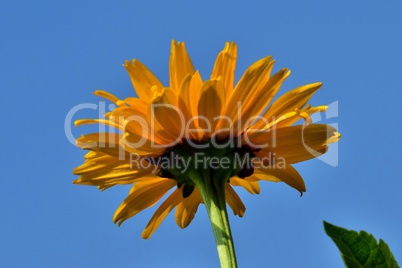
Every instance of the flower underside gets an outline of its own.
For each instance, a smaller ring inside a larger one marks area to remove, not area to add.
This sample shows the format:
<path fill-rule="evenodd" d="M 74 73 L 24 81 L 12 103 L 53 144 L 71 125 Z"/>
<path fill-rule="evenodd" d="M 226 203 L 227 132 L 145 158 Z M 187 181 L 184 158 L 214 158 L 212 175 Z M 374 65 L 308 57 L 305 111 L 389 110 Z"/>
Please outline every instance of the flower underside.
<path fill-rule="evenodd" d="M 234 73 L 237 57 L 237 46 L 233 43 L 227 43 L 223 51 L 219 53 L 209 80 L 204 81 L 194 68 L 183 43 L 173 41 L 169 66 L 170 74 L 169 86 L 165 87 L 143 64 L 136 60 L 126 62 L 124 66 L 128 72 L 138 97 L 120 99 L 105 91 L 98 90 L 94 93 L 113 102 L 117 107 L 105 115 L 105 119 L 83 119 L 76 121 L 76 125 L 89 124 L 104 124 L 118 130 L 114 132 L 100 132 L 84 135 L 77 139 L 77 146 L 89 150 L 82 165 L 75 169 L 73 173 L 81 176 L 73 183 L 96 186 L 103 190 L 116 185 L 132 185 L 131 190 L 114 215 L 114 222 L 120 224 L 143 210 L 153 206 L 174 187 L 173 192 L 161 203 L 142 234 L 143 238 L 149 238 L 170 211 L 176 208 L 175 218 L 178 225 L 183 229 L 192 221 L 200 203 L 205 203 L 203 198 L 206 185 L 224 189 L 226 202 L 236 215 L 243 216 L 246 208 L 232 187 L 240 186 L 252 194 L 260 194 L 259 181 L 284 182 L 302 193 L 306 191 L 304 181 L 292 164 L 318 157 L 327 151 L 329 144 L 339 140 L 340 134 L 331 126 L 324 124 L 312 124 L 310 116 L 315 113 L 326 111 L 326 106 L 312 106 L 308 104 L 309 99 L 320 88 L 321 83 L 308 84 L 292 90 L 272 101 L 290 71 L 285 68 L 271 75 L 274 63 L 271 57 L 264 58 L 251 65 L 235 85 Z"/>
<path fill-rule="evenodd" d="M 184 198 L 189 197 L 194 190 L 195 185 L 191 178 L 191 173 L 200 170 L 208 169 L 211 177 L 216 177 L 226 182 L 230 183 L 230 178 L 235 176 L 241 179 L 251 176 L 254 171 L 254 165 L 252 160 L 255 156 L 251 148 L 244 146 L 237 148 L 224 143 L 219 144 L 220 148 L 216 148 L 213 144 L 209 142 L 199 143 L 191 140 L 191 144 L 184 141 L 172 148 L 166 149 L 164 154 L 156 158 L 149 158 L 146 160 L 156 166 L 159 166 L 159 172 L 156 174 L 162 178 L 168 178 L 177 181 L 177 187 L 180 188 L 183 186 L 182 194 Z M 197 146 L 193 147 L 194 143 Z"/>

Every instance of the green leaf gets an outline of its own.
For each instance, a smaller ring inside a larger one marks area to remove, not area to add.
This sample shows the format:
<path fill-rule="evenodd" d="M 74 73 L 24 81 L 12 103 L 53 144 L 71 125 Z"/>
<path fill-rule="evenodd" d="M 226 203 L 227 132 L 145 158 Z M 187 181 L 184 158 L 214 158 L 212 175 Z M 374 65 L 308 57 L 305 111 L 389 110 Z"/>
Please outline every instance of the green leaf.
<path fill-rule="evenodd" d="M 364 231 L 357 232 L 352 230 L 348 230 L 340 227 L 335 226 L 324 221 L 324 228 L 328 236 L 330 236 L 337 246 L 341 253 L 346 267 L 351 268 L 400 268 L 388 246 L 381 238 L 378 244 L 375 238 L 370 234 Z"/>

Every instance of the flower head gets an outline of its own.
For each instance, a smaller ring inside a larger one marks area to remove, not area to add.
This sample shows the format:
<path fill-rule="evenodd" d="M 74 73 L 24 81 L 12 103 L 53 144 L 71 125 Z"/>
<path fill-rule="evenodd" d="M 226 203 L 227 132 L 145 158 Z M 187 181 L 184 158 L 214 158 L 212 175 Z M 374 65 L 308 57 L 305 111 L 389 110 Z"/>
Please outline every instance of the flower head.
<path fill-rule="evenodd" d="M 158 208 L 143 232 L 143 238 L 149 238 L 167 215 L 175 208 L 175 218 L 178 225 L 183 229 L 192 221 L 199 205 L 205 201 L 203 197 L 206 185 L 222 184 L 225 190 L 226 201 L 236 215 L 243 216 L 246 208 L 232 187 L 241 186 L 253 195 L 260 192 L 259 181 L 284 182 L 302 193 L 306 191 L 304 181 L 292 164 L 317 157 L 326 152 L 330 143 L 338 141 L 340 136 L 333 127 L 323 124 L 312 124 L 310 114 L 327 110 L 325 106 L 312 106 L 307 103 L 312 95 L 321 87 L 321 83 L 314 83 L 301 86 L 286 93 L 272 101 L 284 81 L 291 73 L 285 68 L 272 75 L 274 61 L 271 56 L 261 59 L 251 65 L 236 84 L 234 76 L 237 56 L 237 47 L 235 43 L 227 43 L 218 56 L 209 79 L 202 79 L 200 74 L 194 68 L 183 43 L 173 41 L 169 65 L 170 77 L 169 86 L 164 86 L 150 70 L 137 60 L 128 61 L 124 64 L 138 97 L 120 99 L 110 93 L 98 90 L 94 93 L 113 102 L 117 108 L 105 115 L 105 119 L 83 119 L 76 121 L 76 125 L 99 123 L 115 128 L 115 132 L 101 132 L 84 135 L 77 139 L 77 146 L 89 150 L 82 165 L 74 170 L 74 174 L 80 175 L 75 184 L 92 185 L 104 190 L 115 185 L 132 184 L 130 192 L 115 213 L 113 220 L 119 225 L 143 210 L 155 205 L 165 194 L 174 189 Z"/>

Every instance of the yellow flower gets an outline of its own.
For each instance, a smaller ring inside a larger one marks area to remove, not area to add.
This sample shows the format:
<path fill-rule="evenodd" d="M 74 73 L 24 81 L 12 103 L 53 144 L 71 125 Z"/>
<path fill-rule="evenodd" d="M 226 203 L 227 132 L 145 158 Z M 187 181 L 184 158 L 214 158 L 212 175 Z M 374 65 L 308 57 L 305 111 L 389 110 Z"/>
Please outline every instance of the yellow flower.
<path fill-rule="evenodd" d="M 232 186 L 241 186 L 252 194 L 260 194 L 259 181 L 284 182 L 302 193 L 306 191 L 303 179 L 291 164 L 317 157 L 326 152 L 330 143 L 338 141 L 340 134 L 330 125 L 311 123 L 310 114 L 327 110 L 325 106 L 313 107 L 307 104 L 312 95 L 321 87 L 321 82 L 304 85 L 290 91 L 273 101 L 275 95 L 291 71 L 285 68 L 271 75 L 274 63 L 271 57 L 260 59 L 247 69 L 236 85 L 234 75 L 237 56 L 237 47 L 235 43 L 226 43 L 225 48 L 218 55 L 209 80 L 204 80 L 194 68 L 183 43 L 173 41 L 169 65 L 170 77 L 169 86 L 165 87 L 143 64 L 136 60 L 124 64 L 138 97 L 120 99 L 106 91 L 95 91 L 96 95 L 103 97 L 116 104 L 116 108 L 105 115 L 106 119 L 84 119 L 76 121 L 76 125 L 99 123 L 113 127 L 119 131 L 87 134 L 77 139 L 77 146 L 89 150 L 82 165 L 74 170 L 74 174 L 80 175 L 74 184 L 93 185 L 103 190 L 115 185 L 131 184 L 133 188 L 114 214 L 113 221 L 119 225 L 139 212 L 156 204 L 165 194 L 174 189 L 158 208 L 143 232 L 142 237 L 148 239 L 171 210 L 175 209 L 175 220 L 182 229 L 189 225 L 203 200 L 199 176 L 213 184 L 218 180 L 223 180 L 227 203 L 236 215 L 243 216 L 246 208 Z"/>

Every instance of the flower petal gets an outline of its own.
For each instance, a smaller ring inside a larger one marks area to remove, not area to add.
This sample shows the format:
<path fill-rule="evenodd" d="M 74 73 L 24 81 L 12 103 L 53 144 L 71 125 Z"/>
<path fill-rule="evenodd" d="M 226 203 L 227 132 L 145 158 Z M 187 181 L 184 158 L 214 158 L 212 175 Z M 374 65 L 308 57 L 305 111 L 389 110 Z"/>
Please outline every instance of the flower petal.
<path fill-rule="evenodd" d="M 119 129 L 123 132 L 127 132 L 138 137 L 138 139 L 144 138 L 154 142 L 157 144 L 166 144 L 172 142 L 169 139 L 159 134 L 152 126 L 152 122 L 150 122 L 146 113 L 146 107 L 141 106 L 137 108 L 132 106 L 125 106 L 123 107 L 119 107 L 113 110 L 108 119 L 112 121 L 117 123 L 114 124 L 119 125 Z M 141 110 L 138 108 L 143 108 Z"/>
<path fill-rule="evenodd" d="M 182 199 L 184 200 L 178 204 L 175 213 L 175 217 L 177 225 L 181 228 L 185 228 L 186 227 L 190 224 L 194 217 L 197 211 L 199 205 L 202 201 L 202 198 L 196 186 L 191 194 L 191 195 L 186 198 Z"/>
<path fill-rule="evenodd" d="M 155 157 L 162 155 L 166 149 L 168 145 L 162 144 L 157 144 L 143 137 L 126 132 L 119 142 L 120 146 L 121 146 L 128 152 L 132 155 L 146 157 L 144 156 Z"/>
<path fill-rule="evenodd" d="M 198 105 L 199 127 L 204 130 L 205 135 L 209 137 L 214 131 L 218 122 L 217 117 L 221 115 L 225 97 L 225 91 L 223 85 L 222 80 L 218 79 L 219 80 L 214 80 L 206 81 L 202 87 L 200 99 Z"/>
<path fill-rule="evenodd" d="M 183 103 L 179 103 L 179 108 L 181 107 L 180 105 L 186 104 L 187 108 L 191 114 L 191 117 L 194 117 L 198 115 L 198 104 L 200 97 L 203 84 L 202 78 L 201 77 L 198 71 L 192 75 L 189 77 L 191 77 L 189 81 L 187 80 L 183 81 L 180 92 L 180 98 L 182 99 Z"/>
<path fill-rule="evenodd" d="M 147 103 L 143 100 L 139 98 L 129 97 L 125 99 L 124 98 L 124 102 L 128 105 L 134 108 L 135 108 L 140 111 L 146 111 Z M 144 113 L 145 115 L 145 112 Z"/>
<path fill-rule="evenodd" d="M 120 128 L 119 122 L 113 121 L 115 120 L 103 119 L 79 119 L 75 121 L 74 124 L 77 127 L 82 125 L 91 124 L 102 124 L 118 129 Z"/>
<path fill-rule="evenodd" d="M 278 181 L 282 181 L 299 191 L 302 195 L 306 190 L 305 184 L 302 178 L 295 168 L 290 165 L 286 165 L 286 167 L 282 168 L 261 168 L 255 169 L 256 174 L 253 176 L 261 180 L 265 180 L 277 182 Z"/>
<path fill-rule="evenodd" d="M 275 95 L 286 78 L 290 75 L 290 71 L 285 68 L 280 71 L 271 77 L 269 79 L 266 83 L 259 88 L 254 88 L 254 92 L 250 92 L 250 93 L 244 101 L 243 99 L 241 114 L 241 118 L 237 118 L 234 120 L 233 129 L 238 129 L 238 124 L 242 125 L 241 126 L 241 133 L 250 126 L 269 104 Z"/>
<path fill-rule="evenodd" d="M 85 155 L 85 160 L 83 164 L 75 169 L 74 170 L 74 175 L 81 175 L 78 179 L 73 181 L 74 184 L 89 185 L 98 186 L 98 188 L 103 190 L 117 184 L 129 184 L 139 180 L 139 178 L 150 175 L 158 170 L 157 168 L 146 160 L 140 157 L 127 154 L 116 142 L 121 135 L 114 135 L 114 133 L 105 133 L 109 136 L 103 135 L 100 133 L 94 133 L 80 138 L 77 142 L 84 148 L 86 143 L 95 143 L 97 147 L 89 146 L 90 152 Z M 99 136 L 103 138 L 108 137 L 108 139 L 114 138 L 113 142 L 104 144 L 100 143 L 101 138 Z"/>
<path fill-rule="evenodd" d="M 258 181 L 262 180 L 274 182 L 279 182 L 282 181 L 278 178 L 272 175 L 273 174 L 268 174 L 261 169 L 263 168 L 255 167 L 254 172 L 250 177 L 246 177 L 253 181 Z"/>
<path fill-rule="evenodd" d="M 176 42 L 172 40 L 171 48 L 171 52 L 169 65 L 170 77 L 170 86 L 174 91 L 179 92 L 181 84 L 183 80 L 188 74 L 193 75 L 194 73 L 194 68 L 190 58 L 186 50 L 184 42 Z"/>
<path fill-rule="evenodd" d="M 147 239 L 151 238 L 150 237 L 153 233 L 159 226 L 164 219 L 175 206 L 176 206 L 183 200 L 182 191 L 181 189 L 176 189 L 161 205 L 154 214 L 151 219 L 142 233 L 142 238 Z"/>
<path fill-rule="evenodd" d="M 164 88 L 160 94 L 154 97 L 148 108 L 148 117 L 152 127 L 159 135 L 169 139 L 172 143 L 177 142 L 183 137 L 185 128 L 185 118 L 183 114 L 178 107 L 178 97 L 177 93 L 172 90 L 168 88 Z"/>
<path fill-rule="evenodd" d="M 233 42 L 226 42 L 225 47 L 219 54 L 216 59 L 214 67 L 210 77 L 211 80 L 217 79 L 221 76 L 225 90 L 226 96 L 229 96 L 234 87 L 235 72 L 237 56 L 237 45 Z"/>
<path fill-rule="evenodd" d="M 114 103 L 119 106 L 124 104 L 121 100 L 114 95 L 106 91 L 102 90 L 97 90 L 93 93 L 96 95 L 104 98 Z"/>
<path fill-rule="evenodd" d="M 241 217 L 243 217 L 246 209 L 243 203 L 240 198 L 230 185 L 227 182 L 226 187 L 226 201 L 229 206 L 230 206 L 234 213 L 234 215 L 238 215 Z"/>
<path fill-rule="evenodd" d="M 143 170 L 134 169 L 128 166 L 122 165 L 113 166 L 113 165 L 108 166 L 104 169 L 92 170 L 85 165 L 78 168 L 80 169 L 74 171 L 74 174 L 78 175 L 82 174 L 78 179 L 73 181 L 74 184 L 88 185 L 97 186 L 101 189 L 104 189 L 116 184 L 130 184 L 136 181 L 136 179 L 152 174 L 153 170 L 152 168 L 142 169 Z M 84 170 L 85 172 L 81 171 Z"/>
<path fill-rule="evenodd" d="M 110 155 L 103 155 L 95 158 L 86 159 L 84 163 L 80 166 L 74 169 L 73 173 L 76 175 L 86 174 L 96 172 L 103 171 L 107 171 L 107 169 L 129 169 L 131 164 L 127 161 L 119 160 L 118 158 L 109 156 Z"/>
<path fill-rule="evenodd" d="M 286 113 L 292 111 L 296 109 L 302 109 L 306 104 L 315 92 L 321 87 L 322 83 L 314 83 L 301 86 L 286 93 L 278 98 L 268 109 L 263 115 L 263 117 L 269 120 L 273 118 L 277 118 Z"/>
<path fill-rule="evenodd" d="M 95 157 L 98 153 L 105 154 L 115 157 L 117 159 L 126 159 L 128 155 L 124 148 L 119 145 L 119 141 L 122 137 L 122 135 L 117 133 L 105 132 L 96 132 L 98 133 L 93 133 L 82 136 L 76 139 L 76 146 L 83 149 L 87 149 L 95 151 L 91 157 L 87 156 L 85 157 L 90 158 Z"/>
<path fill-rule="evenodd" d="M 310 116 L 315 113 L 320 112 L 324 112 L 327 110 L 328 106 L 321 106 L 311 107 L 311 105 L 307 105 L 307 106 L 303 108 L 300 112 L 295 113 L 295 115 L 284 120 L 283 120 L 277 124 L 277 128 L 282 127 L 290 126 L 295 123 L 301 119 L 305 121 L 311 121 L 311 120 Z"/>
<path fill-rule="evenodd" d="M 249 193 L 254 194 L 259 194 L 260 192 L 260 188 L 258 182 L 256 181 L 247 180 L 248 177 L 244 179 L 243 179 L 236 177 L 232 177 L 230 180 L 230 184 L 234 186 L 241 186 L 249 192 Z"/>
<path fill-rule="evenodd" d="M 329 143 L 337 141 L 340 137 L 340 136 L 332 126 L 323 124 L 312 124 L 307 126 L 301 125 L 293 126 L 275 129 L 254 135 L 250 136 L 251 147 L 266 146 L 262 150 L 255 153 L 258 157 L 267 159 L 273 156 L 277 159 L 280 158 L 284 158 L 287 164 L 295 163 L 318 157 L 326 152 Z"/>
<path fill-rule="evenodd" d="M 153 73 L 139 61 L 134 59 L 132 62 L 128 61 L 125 62 L 124 66 L 129 74 L 132 83 L 139 98 L 146 102 L 150 101 L 152 99 L 155 89 L 159 89 L 163 88 L 163 85 Z"/>
<path fill-rule="evenodd" d="M 121 129 L 125 134 L 120 136 L 119 145 L 121 147 L 127 152 L 140 155 L 156 156 L 162 154 L 166 147 L 166 143 L 161 144 L 154 141 L 158 141 L 161 142 L 161 135 L 153 137 L 154 133 L 149 134 L 150 130 L 148 130 L 148 124 L 145 119 L 140 116 L 140 114 L 130 116 L 135 118 L 135 120 L 124 119 L 123 115 L 119 116 L 117 121 L 113 115 L 108 119 L 82 119 L 75 121 L 75 125 L 77 126 L 85 124 L 91 124 L 100 123 L 111 126 L 117 129 Z M 84 148 L 90 149 L 96 147 L 96 143 L 93 142 L 82 145 L 78 144 L 79 140 L 77 139 L 77 146 L 88 146 Z M 122 107 L 115 110 L 129 109 L 131 107 Z M 110 139 L 108 139 L 109 143 Z"/>
<path fill-rule="evenodd" d="M 255 91 L 261 88 L 265 85 L 269 78 L 269 76 L 273 66 L 274 61 L 271 61 L 272 57 L 267 57 L 257 61 L 248 68 L 240 80 L 237 84 L 235 88 L 231 93 L 226 104 L 225 109 L 224 115 L 230 118 L 233 122 L 241 119 L 238 119 L 239 115 L 239 112 L 237 108 L 240 102 L 242 107 L 246 99 L 253 95 Z M 218 125 L 218 129 L 229 127 L 227 121 L 221 120 Z"/>
<path fill-rule="evenodd" d="M 202 84 L 202 79 L 200 82 L 201 77 L 197 71 L 194 75 L 189 75 L 182 81 L 178 102 L 178 107 L 185 117 L 186 125 L 185 125 L 187 133 L 186 134 L 186 138 L 189 138 L 193 140 L 197 140 L 200 133 L 202 132 L 198 130 L 197 110 L 197 107 L 201 92 Z"/>
<path fill-rule="evenodd" d="M 176 185 L 175 181 L 170 179 L 166 179 L 158 177 L 154 177 L 142 182 L 135 183 L 130 192 L 130 193 L 117 209 L 114 215 L 113 220 L 114 223 L 118 223 L 119 226 L 127 219 L 132 217 L 143 210 L 152 206 L 164 196 L 170 189 Z"/>

